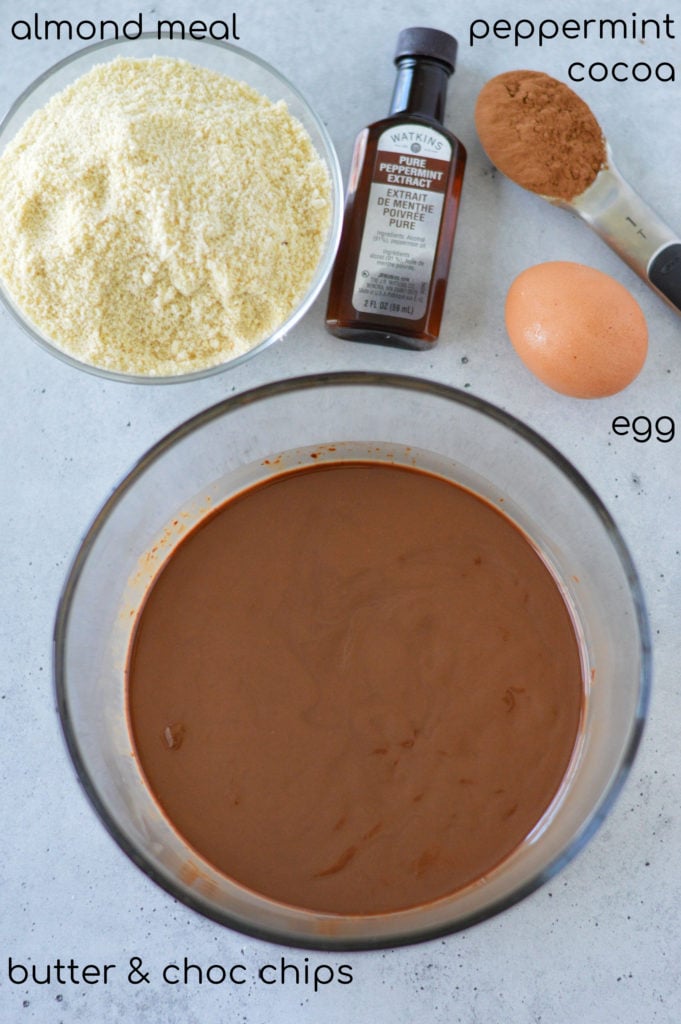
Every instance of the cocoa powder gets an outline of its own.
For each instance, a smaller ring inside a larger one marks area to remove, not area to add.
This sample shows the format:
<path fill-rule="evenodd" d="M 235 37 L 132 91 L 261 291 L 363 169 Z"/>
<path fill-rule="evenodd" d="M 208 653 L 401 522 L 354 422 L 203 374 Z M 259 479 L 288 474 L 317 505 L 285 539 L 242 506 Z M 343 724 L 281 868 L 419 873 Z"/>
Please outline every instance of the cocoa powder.
<path fill-rule="evenodd" d="M 606 163 L 605 139 L 596 119 L 587 104 L 563 83 L 544 73 L 524 70 L 502 73 L 485 84 L 478 97 L 475 113 L 476 126 L 482 145 L 491 161 L 505 174 L 523 188 L 545 196 L 569 201 L 583 192 L 594 180 L 599 171 Z"/>

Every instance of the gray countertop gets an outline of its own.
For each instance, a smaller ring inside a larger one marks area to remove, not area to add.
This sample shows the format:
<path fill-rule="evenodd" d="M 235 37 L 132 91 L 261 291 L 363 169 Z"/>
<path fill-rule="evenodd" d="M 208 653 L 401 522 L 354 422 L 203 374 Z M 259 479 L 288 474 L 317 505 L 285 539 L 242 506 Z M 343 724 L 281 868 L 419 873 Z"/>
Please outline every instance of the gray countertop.
<path fill-rule="evenodd" d="M 588 20 L 597 12 L 592 2 L 573 0 L 550 8 L 536 0 L 502 3 L 348 2 L 255 0 L 236 9 L 240 45 L 271 61 L 314 101 L 335 143 L 345 174 L 357 130 L 386 114 L 393 82 L 392 51 L 400 27 L 425 23 L 451 31 L 460 41 L 458 67 L 449 91 L 447 124 L 467 146 L 469 157 L 441 342 L 428 354 L 349 344 L 328 336 L 323 327 L 325 292 L 290 336 L 242 366 L 205 380 L 159 388 L 120 384 L 78 372 L 38 348 L 3 309 L 0 318 L 3 359 L 0 488 L 3 528 L 0 820 L 0 1018 L 4 1022 L 182 1022 L 188 1024 L 375 1021 L 585 1024 L 671 1024 L 681 1017 L 678 964 L 681 953 L 680 648 L 679 438 L 643 443 L 612 433 L 614 416 L 679 417 L 680 321 L 584 224 L 493 174 L 473 130 L 473 101 L 485 80 L 502 71 L 529 66 L 565 80 L 571 62 L 600 63 L 674 64 L 681 77 L 678 39 L 611 40 L 587 29 L 588 38 L 536 42 L 541 18 Z M 102 827 L 79 785 L 62 738 L 53 692 L 51 646 L 55 609 L 70 562 L 89 523 L 116 483 L 147 448 L 184 419 L 227 395 L 270 380 L 315 371 L 353 368 L 413 373 L 472 391 L 524 420 L 552 442 L 586 477 L 615 517 L 643 577 L 654 642 L 654 687 L 649 719 L 637 760 L 613 812 L 588 847 L 550 883 L 499 917 L 450 937 L 410 948 L 359 954 L 304 953 L 249 939 L 202 918 L 159 889 L 127 859 Z M 590 402 L 557 396 L 533 378 L 516 357 L 503 330 L 505 292 L 518 271 L 538 261 L 572 259 L 607 271 L 627 286 L 643 308 L 651 331 L 648 360 L 636 383 L 616 397 Z M 622 172 L 669 224 L 681 232 L 679 82 L 662 82 L 653 75 L 649 81 L 586 81 L 575 85 L 605 129 Z M 13 21 L 34 16 L 15 0 L 0 3 L 0 108 L 6 109 L 36 76 L 83 44 L 76 41 L 15 40 L 10 32 Z M 232 12 L 209 2 L 96 0 L 85 8 L 73 0 L 57 0 L 48 7 L 52 19 L 157 17 L 231 18 Z M 185 957 L 197 965 L 244 964 L 245 984 L 162 984 L 160 968 Z M 491 38 L 469 43 L 471 21 L 511 18 L 536 27 L 533 39 Z M 351 964 L 353 983 L 315 988 L 303 982 L 304 966 Z M 107 983 L 77 983 L 54 965 L 72 959 L 80 964 L 117 964 Z M 257 979 L 260 966 L 283 958 L 301 970 L 301 980 L 268 985 Z M 665 16 L 658 4 L 612 0 L 607 14 L 627 19 Z M 53 967 L 49 985 L 9 975 L 9 958 L 38 971 Z M 150 981 L 135 985 L 127 976 L 131 957 L 141 957 Z"/>

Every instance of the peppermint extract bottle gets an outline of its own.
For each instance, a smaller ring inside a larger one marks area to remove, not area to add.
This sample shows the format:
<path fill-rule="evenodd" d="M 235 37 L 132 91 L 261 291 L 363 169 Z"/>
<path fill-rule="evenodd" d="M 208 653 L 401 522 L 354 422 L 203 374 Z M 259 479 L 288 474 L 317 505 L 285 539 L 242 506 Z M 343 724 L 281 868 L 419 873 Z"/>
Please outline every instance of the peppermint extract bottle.
<path fill-rule="evenodd" d="M 389 116 L 365 128 L 357 137 L 349 177 L 342 235 L 331 278 L 326 324 L 331 333 L 343 338 L 420 349 L 431 348 L 439 335 L 466 158 L 464 145 L 443 126 L 448 80 L 455 68 L 457 41 L 445 32 L 426 28 L 407 28 L 399 34 L 395 58 L 398 69 Z"/>

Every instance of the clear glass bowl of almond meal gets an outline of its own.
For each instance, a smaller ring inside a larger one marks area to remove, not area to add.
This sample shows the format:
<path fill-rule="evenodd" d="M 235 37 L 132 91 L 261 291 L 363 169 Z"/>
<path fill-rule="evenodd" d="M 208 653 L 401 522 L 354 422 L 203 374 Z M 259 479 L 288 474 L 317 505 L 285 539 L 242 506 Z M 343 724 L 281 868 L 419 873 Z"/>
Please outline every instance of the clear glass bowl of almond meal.
<path fill-rule="evenodd" d="M 331 270 L 342 222 L 342 182 L 335 150 L 323 122 L 291 83 L 262 59 L 227 43 L 161 38 L 151 33 L 134 40 L 110 41 L 89 46 L 49 69 L 19 97 L 0 126 L 0 297 L 19 323 L 41 346 L 72 365 L 112 379 L 131 382 L 177 382 L 213 374 L 253 356 L 286 334 L 309 310 Z"/>

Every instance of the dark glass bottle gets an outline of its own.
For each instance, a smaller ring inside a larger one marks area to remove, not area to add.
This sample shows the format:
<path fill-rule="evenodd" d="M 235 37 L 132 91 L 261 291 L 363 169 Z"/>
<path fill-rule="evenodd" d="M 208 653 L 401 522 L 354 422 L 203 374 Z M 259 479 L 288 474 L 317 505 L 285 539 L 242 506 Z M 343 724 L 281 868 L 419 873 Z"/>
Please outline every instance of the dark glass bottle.
<path fill-rule="evenodd" d="M 409 28 L 399 34 L 395 60 L 398 70 L 389 116 L 365 128 L 356 139 L 349 179 L 341 241 L 331 277 L 326 324 L 331 333 L 344 338 L 422 349 L 432 347 L 439 335 L 466 158 L 464 146 L 443 125 L 448 80 L 455 68 L 457 41 L 445 32 L 424 28 Z"/>

